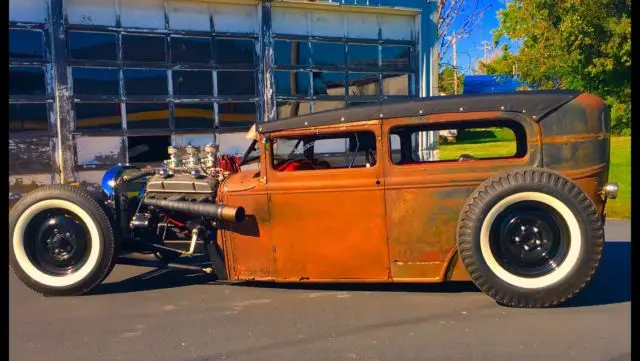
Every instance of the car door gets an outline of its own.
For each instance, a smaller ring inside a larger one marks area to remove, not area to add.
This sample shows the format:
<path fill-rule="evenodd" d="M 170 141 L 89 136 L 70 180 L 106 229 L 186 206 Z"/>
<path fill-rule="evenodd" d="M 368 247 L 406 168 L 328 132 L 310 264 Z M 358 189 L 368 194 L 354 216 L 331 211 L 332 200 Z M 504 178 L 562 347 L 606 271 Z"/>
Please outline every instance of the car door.
<path fill-rule="evenodd" d="M 385 197 L 387 213 L 391 276 L 394 281 L 412 280 L 439 281 L 445 277 L 446 267 L 455 255 L 456 229 L 460 212 L 469 195 L 484 181 L 491 176 L 518 167 L 532 165 L 538 160 L 539 150 L 537 133 L 526 117 L 496 112 L 482 113 L 436 114 L 416 119 L 390 119 L 384 122 L 383 130 L 385 146 L 390 151 L 380 160 L 385 166 Z M 428 161 L 420 156 L 421 133 L 432 131 L 443 135 L 443 140 L 434 155 L 438 157 L 438 161 Z M 507 142 L 495 137 L 511 137 Z M 512 136 L 505 135 L 507 128 L 512 131 Z M 465 141 L 470 136 L 477 138 Z"/>
<path fill-rule="evenodd" d="M 283 131 L 270 136 L 271 151 L 266 152 L 268 157 L 267 170 L 271 232 L 274 246 L 277 277 L 284 280 L 337 280 L 362 279 L 379 280 L 388 279 L 388 255 L 382 166 L 377 161 L 380 155 L 380 122 L 373 121 L 362 125 L 343 126 L 313 131 Z"/>
<path fill-rule="evenodd" d="M 253 159 L 249 164 L 242 166 L 243 171 L 233 175 L 225 180 L 221 185 L 224 197 L 222 204 L 234 206 L 241 206 L 245 209 L 246 217 L 242 222 L 234 222 L 221 224 L 223 228 L 222 237 L 219 242 L 225 249 L 227 267 L 230 279 L 272 280 L 274 273 L 274 258 L 270 230 L 270 222 L 264 165 L 265 160 L 264 147 L 260 141 L 251 145 L 255 147 L 247 157 Z"/>

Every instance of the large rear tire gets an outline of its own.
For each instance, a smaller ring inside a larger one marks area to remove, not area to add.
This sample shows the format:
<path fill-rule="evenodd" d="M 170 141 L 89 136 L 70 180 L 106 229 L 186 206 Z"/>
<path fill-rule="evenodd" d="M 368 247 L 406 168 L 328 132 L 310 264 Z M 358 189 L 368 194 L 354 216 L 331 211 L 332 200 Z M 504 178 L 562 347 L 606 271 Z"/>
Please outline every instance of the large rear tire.
<path fill-rule="evenodd" d="M 9 217 L 10 265 L 17 277 L 31 289 L 46 296 L 82 295 L 88 292 L 105 279 L 114 267 L 116 259 L 116 245 L 112 225 L 106 213 L 94 198 L 82 189 L 66 185 L 52 185 L 42 187 L 24 195 L 14 206 Z"/>
<path fill-rule="evenodd" d="M 604 231 L 602 219 L 593 202 L 574 182 L 553 171 L 536 169 L 523 169 L 497 176 L 486 181 L 470 196 L 462 210 L 457 229 L 457 243 L 459 256 L 474 283 L 484 292 L 503 305 L 515 307 L 551 307 L 567 301 L 580 291 L 591 279 L 600 261 L 604 242 Z"/>

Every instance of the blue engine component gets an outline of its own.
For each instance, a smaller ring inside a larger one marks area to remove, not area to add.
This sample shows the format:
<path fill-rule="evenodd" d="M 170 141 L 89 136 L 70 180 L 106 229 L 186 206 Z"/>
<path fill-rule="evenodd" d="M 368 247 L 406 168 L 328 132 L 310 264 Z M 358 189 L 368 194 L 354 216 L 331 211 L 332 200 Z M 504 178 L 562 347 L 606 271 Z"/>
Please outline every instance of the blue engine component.
<path fill-rule="evenodd" d="M 129 171 L 135 171 L 139 169 L 137 167 L 121 164 L 117 165 L 107 170 L 103 176 L 101 183 L 101 187 L 103 192 L 109 197 L 114 197 L 114 187 L 118 178 L 122 177 L 124 175 Z M 135 193 L 135 196 L 142 196 L 144 193 L 144 187 L 135 187 L 137 190 L 127 189 L 123 191 L 130 193 Z"/>
<path fill-rule="evenodd" d="M 103 176 L 101 184 L 101 187 L 104 193 L 105 192 L 107 196 L 112 197 L 114 194 L 114 188 L 116 180 L 123 174 L 125 170 L 125 166 L 119 163 L 118 165 L 107 170 Z"/>

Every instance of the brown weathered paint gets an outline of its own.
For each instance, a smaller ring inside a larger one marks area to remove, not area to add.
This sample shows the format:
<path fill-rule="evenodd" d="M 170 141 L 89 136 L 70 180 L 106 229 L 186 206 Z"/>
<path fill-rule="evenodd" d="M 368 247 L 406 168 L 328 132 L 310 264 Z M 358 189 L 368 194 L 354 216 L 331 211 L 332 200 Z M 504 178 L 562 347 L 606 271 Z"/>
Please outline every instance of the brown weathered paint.
<path fill-rule="evenodd" d="M 244 171 L 228 178 L 220 187 L 224 204 L 244 206 L 251 221 L 234 226 L 226 225 L 221 238 L 231 279 L 256 279 L 286 282 L 310 281 L 333 282 L 356 281 L 401 282 L 441 282 L 447 280 L 469 280 L 469 276 L 457 257 L 456 228 L 460 212 L 469 195 L 487 178 L 513 169 L 546 165 L 575 181 L 595 203 L 598 210 L 603 214 L 605 204 L 598 192 L 607 180 L 608 166 L 608 123 L 597 123 L 592 117 L 601 117 L 601 103 L 583 95 L 567 105 L 569 110 L 559 110 L 566 114 L 586 114 L 587 118 L 574 133 L 566 132 L 570 125 L 544 122 L 560 122 L 567 118 L 543 119 L 540 123 L 522 114 L 498 112 L 455 113 L 335 124 L 261 134 L 261 170 Z M 431 162 L 407 165 L 394 165 L 389 155 L 391 127 L 400 125 L 445 123 L 462 120 L 469 123 L 495 119 L 509 119 L 519 123 L 525 128 L 527 151 L 523 158 L 477 160 L 465 162 Z M 271 167 L 271 154 L 268 144 L 271 137 L 339 132 L 344 131 L 374 131 L 377 141 L 377 164 L 372 168 L 338 169 L 297 172 L 276 172 Z M 553 153 L 557 146 L 575 150 Z"/>

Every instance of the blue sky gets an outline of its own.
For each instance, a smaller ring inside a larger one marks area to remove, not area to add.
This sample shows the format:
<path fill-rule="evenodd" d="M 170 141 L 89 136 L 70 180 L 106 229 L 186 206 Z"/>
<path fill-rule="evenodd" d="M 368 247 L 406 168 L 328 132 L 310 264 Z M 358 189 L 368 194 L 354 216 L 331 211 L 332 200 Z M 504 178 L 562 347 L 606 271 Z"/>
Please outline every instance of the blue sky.
<path fill-rule="evenodd" d="M 465 38 L 458 40 L 457 47 L 458 57 L 458 68 L 465 73 L 470 74 L 472 69 L 477 61 L 483 58 L 484 54 L 481 43 L 485 40 L 490 42 L 492 46 L 492 35 L 491 30 L 497 28 L 499 24 L 497 17 L 497 12 L 505 6 L 505 0 L 480 0 L 480 9 L 486 6 L 490 6 L 483 14 L 481 19 L 470 34 Z M 450 32 L 459 28 L 465 19 L 464 14 L 456 19 L 450 28 Z M 451 63 L 451 58 L 452 52 L 450 49 L 443 60 L 445 62 Z M 462 11 L 467 12 L 473 10 L 468 8 Z M 469 3 L 474 3 L 474 0 L 468 0 Z M 488 53 L 491 54 L 491 48 Z"/>

